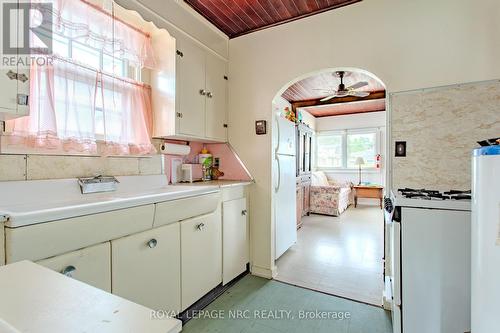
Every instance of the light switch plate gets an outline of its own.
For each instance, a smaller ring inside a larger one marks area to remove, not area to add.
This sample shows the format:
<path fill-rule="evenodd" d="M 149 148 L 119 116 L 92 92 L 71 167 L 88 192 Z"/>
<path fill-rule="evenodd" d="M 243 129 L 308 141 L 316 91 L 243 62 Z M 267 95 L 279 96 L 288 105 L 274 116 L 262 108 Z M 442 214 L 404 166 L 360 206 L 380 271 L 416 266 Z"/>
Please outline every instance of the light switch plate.
<path fill-rule="evenodd" d="M 396 141 L 395 144 L 395 157 L 406 157 L 407 146 L 406 145 L 406 141 Z"/>

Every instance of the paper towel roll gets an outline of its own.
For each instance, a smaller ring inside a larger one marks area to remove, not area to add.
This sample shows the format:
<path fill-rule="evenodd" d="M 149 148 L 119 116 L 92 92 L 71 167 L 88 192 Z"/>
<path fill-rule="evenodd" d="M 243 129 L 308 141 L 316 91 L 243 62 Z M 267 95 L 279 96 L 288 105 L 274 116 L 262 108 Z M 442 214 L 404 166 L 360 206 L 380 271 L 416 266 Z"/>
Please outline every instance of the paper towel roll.
<path fill-rule="evenodd" d="M 162 154 L 175 155 L 187 155 L 189 154 L 191 150 L 190 146 L 186 145 L 175 144 L 169 143 L 163 143 L 160 147 L 160 151 Z"/>

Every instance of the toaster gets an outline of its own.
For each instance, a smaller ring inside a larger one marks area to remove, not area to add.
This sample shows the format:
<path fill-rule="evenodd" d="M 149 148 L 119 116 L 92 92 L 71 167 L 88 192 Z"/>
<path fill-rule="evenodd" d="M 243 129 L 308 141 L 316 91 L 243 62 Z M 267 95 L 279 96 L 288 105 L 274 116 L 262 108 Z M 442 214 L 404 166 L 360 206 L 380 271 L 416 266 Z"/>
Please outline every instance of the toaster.
<path fill-rule="evenodd" d="M 192 183 L 197 181 L 201 181 L 203 176 L 202 165 L 200 164 L 182 164 L 181 168 L 182 172 L 182 182 L 187 182 Z"/>

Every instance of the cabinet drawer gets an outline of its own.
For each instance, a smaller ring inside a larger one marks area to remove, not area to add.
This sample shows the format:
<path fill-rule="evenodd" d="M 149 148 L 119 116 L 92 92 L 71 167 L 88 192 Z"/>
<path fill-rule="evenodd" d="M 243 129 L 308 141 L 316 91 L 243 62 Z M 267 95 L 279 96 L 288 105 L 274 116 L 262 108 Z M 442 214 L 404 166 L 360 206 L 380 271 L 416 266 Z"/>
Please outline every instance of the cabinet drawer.
<path fill-rule="evenodd" d="M 86 247 L 149 229 L 151 228 L 154 215 L 154 205 L 149 205 L 68 219 L 17 228 L 5 228 L 6 263 L 10 263 L 26 259 L 34 261 L 50 257 Z"/>
<path fill-rule="evenodd" d="M 154 226 L 156 227 L 198 216 L 210 213 L 216 210 L 220 200 L 220 193 L 213 193 L 211 194 L 194 197 L 160 203 L 156 204 L 156 211 L 154 221 Z"/>
<path fill-rule="evenodd" d="M 112 241 L 112 268 L 113 294 L 120 296 L 150 308 L 157 310 L 172 311 L 179 312 L 181 299 L 180 270 L 180 226 L 178 222 L 172 224 Z"/>
<path fill-rule="evenodd" d="M 36 262 L 39 264 L 55 271 L 62 273 L 75 279 L 111 293 L 111 255 L 109 242 L 101 244 L 72 252 L 43 260 Z"/>
<path fill-rule="evenodd" d="M 222 200 L 224 201 L 228 201 L 238 199 L 245 197 L 246 193 L 245 191 L 247 187 L 243 186 L 235 186 L 233 187 L 223 188 L 222 191 Z"/>
<path fill-rule="evenodd" d="M 181 248 L 182 306 L 182 310 L 186 309 L 222 282 L 222 244 L 221 221 L 221 211 L 220 207 L 216 212 L 181 222 Z"/>

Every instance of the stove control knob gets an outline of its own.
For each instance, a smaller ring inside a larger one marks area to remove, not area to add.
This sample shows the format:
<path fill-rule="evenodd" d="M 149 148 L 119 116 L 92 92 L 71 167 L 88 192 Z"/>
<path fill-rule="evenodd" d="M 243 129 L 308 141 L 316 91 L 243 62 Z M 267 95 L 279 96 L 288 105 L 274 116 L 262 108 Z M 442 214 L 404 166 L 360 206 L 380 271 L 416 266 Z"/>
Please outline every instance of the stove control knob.
<path fill-rule="evenodd" d="M 385 198 L 384 201 L 384 207 L 385 209 L 388 213 L 392 213 L 393 209 L 394 209 L 392 201 L 390 198 Z"/>

